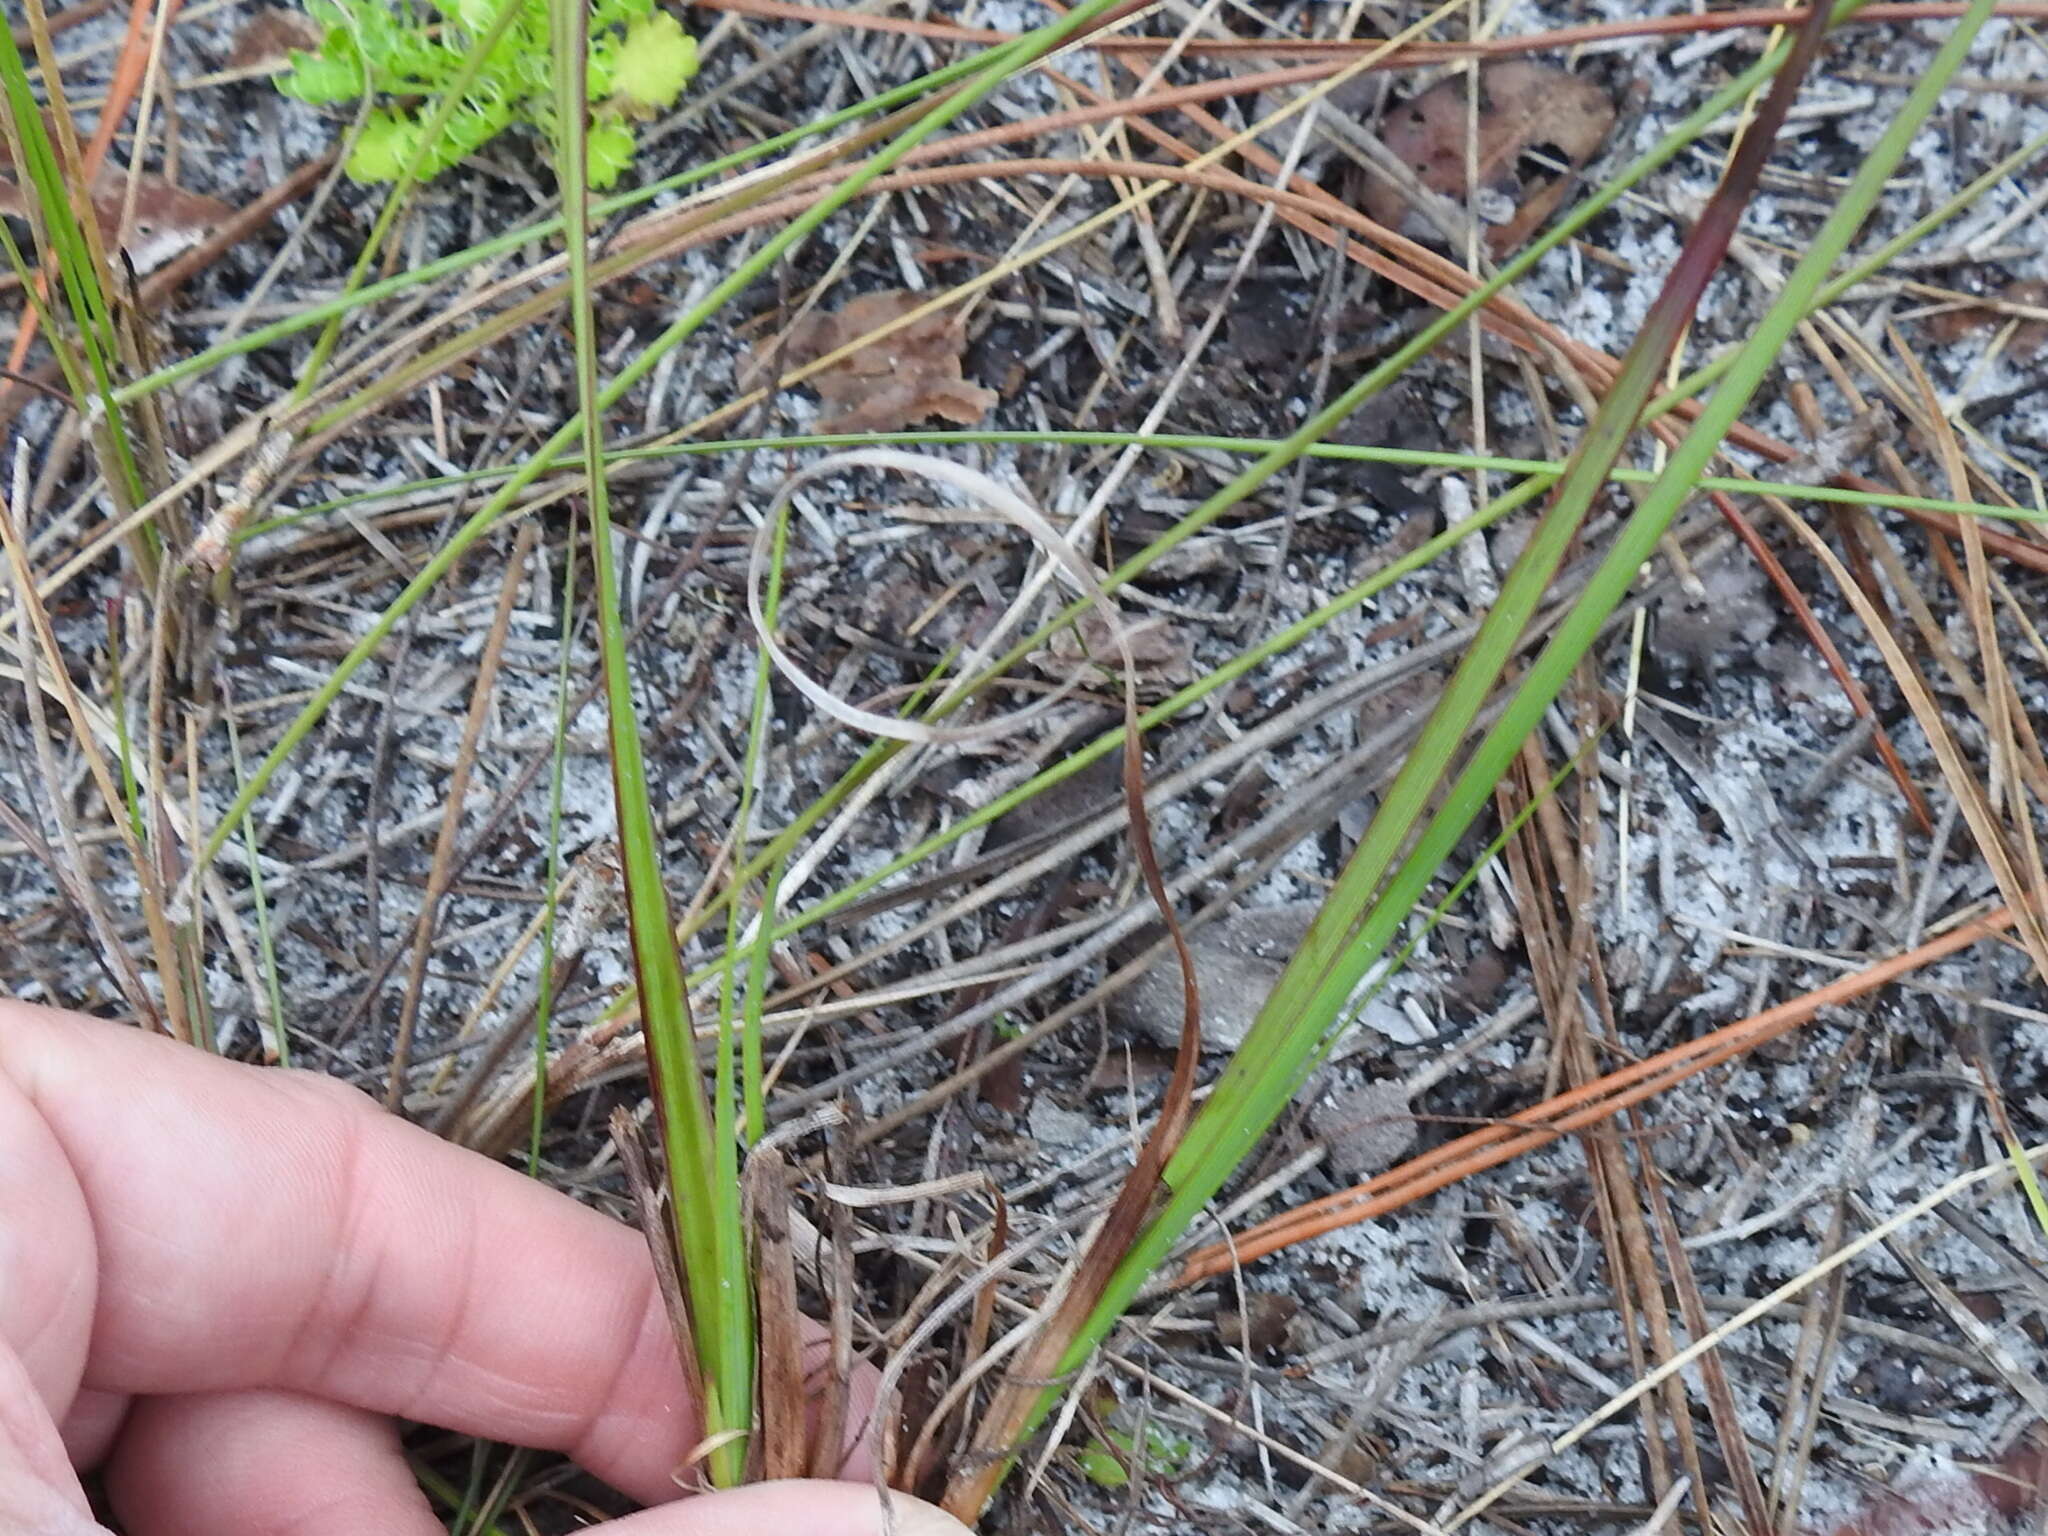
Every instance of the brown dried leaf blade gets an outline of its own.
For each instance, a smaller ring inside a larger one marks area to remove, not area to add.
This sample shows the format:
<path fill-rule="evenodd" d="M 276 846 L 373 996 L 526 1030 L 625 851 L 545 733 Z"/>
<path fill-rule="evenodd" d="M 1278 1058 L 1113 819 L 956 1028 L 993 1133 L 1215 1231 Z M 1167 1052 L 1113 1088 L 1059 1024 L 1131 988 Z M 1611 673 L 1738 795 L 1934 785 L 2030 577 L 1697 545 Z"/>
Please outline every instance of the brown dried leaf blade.
<path fill-rule="evenodd" d="M 753 1447 L 759 1458 L 759 1476 L 766 1481 L 804 1477 L 812 1460 L 807 1428 L 808 1402 L 803 1361 L 803 1325 L 798 1303 L 796 1263 L 792 1247 L 787 1162 L 777 1150 L 763 1146 L 750 1153 L 744 1177 L 754 1230 L 759 1344 L 760 1432 Z"/>

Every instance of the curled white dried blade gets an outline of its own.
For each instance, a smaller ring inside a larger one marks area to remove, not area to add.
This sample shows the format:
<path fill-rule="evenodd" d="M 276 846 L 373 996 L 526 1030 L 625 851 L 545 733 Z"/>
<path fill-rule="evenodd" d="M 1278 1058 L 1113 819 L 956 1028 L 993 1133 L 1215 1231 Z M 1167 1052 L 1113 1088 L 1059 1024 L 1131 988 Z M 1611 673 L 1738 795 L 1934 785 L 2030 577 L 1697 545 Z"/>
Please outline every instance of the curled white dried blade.
<path fill-rule="evenodd" d="M 845 724 L 881 737 L 922 744 L 985 742 L 1011 734 L 1066 699 L 1087 673 L 1079 667 L 1049 694 L 1017 711 L 972 726 L 940 726 L 862 708 L 841 699 L 797 665 L 777 640 L 766 620 L 761 593 L 775 530 L 798 488 L 844 470 L 859 468 L 891 470 L 959 491 L 984 512 L 983 521 L 1007 524 L 1031 538 L 1085 594 L 1103 618 L 1128 680 L 1137 675 L 1128 633 L 1116 605 L 1095 572 L 1042 513 L 1028 501 L 987 474 L 947 460 L 895 449 L 873 448 L 836 453 L 791 475 L 782 483 L 753 541 L 747 577 L 747 608 L 762 648 L 777 671 L 821 710 Z"/>

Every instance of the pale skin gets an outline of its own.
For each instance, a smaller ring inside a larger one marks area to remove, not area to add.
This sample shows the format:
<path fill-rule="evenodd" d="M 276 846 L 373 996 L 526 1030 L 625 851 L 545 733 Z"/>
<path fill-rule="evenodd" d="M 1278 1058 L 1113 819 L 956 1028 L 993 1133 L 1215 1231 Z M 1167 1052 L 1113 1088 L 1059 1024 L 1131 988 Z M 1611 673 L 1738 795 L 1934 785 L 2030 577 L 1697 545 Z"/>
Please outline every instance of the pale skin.
<path fill-rule="evenodd" d="M 639 1235 L 554 1191 L 382 1113 L 361 1094 L 327 1078 L 229 1063 L 134 1029 L 0 1001 L 0 1536 L 107 1536 L 90 1515 L 77 1469 L 96 1469 L 128 1536 L 436 1536 L 443 1531 L 400 1456 L 396 1417 L 560 1452 L 652 1508 L 602 1527 L 615 1536 L 881 1536 L 885 1513 L 872 1484 L 796 1481 L 681 1499 L 674 1474 L 700 1436 Z M 892 1528 L 902 1536 L 962 1536 L 963 1528 L 927 1507 L 898 1497 Z"/>

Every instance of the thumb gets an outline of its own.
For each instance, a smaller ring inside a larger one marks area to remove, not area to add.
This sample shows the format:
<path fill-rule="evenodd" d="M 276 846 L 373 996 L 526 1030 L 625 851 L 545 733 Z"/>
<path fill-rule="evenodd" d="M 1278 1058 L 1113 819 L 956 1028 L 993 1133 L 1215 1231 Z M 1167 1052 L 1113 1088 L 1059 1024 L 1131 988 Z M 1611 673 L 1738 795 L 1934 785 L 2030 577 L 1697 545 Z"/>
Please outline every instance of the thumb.
<path fill-rule="evenodd" d="M 20 1359 L 0 1340 L 0 1517 L 8 1530 L 31 1530 L 57 1536 L 109 1536 L 90 1516 L 87 1500 L 71 1468 L 56 1425 L 51 1421 Z M 927 1526 L 905 1524 L 916 1536 L 936 1536 L 959 1529 L 948 1522 Z"/>
<path fill-rule="evenodd" d="M 760 1484 L 727 1492 L 692 1497 L 623 1518 L 602 1528 L 606 1536 L 728 1536 L 741 1531 L 753 1536 L 973 1536 L 969 1529 L 935 1507 L 903 1494 L 889 1493 L 886 1510 L 880 1493 L 872 1485 L 823 1481 L 786 1481 Z"/>

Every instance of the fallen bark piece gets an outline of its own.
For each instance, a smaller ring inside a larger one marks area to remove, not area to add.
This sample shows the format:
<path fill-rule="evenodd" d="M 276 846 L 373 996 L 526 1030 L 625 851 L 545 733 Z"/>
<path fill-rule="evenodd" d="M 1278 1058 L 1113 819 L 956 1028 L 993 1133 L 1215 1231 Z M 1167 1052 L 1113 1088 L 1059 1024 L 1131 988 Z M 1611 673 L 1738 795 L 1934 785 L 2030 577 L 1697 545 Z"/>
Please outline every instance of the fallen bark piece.
<path fill-rule="evenodd" d="M 1339 1176 L 1359 1181 L 1388 1169 L 1414 1145 L 1418 1135 L 1406 1092 L 1398 1082 L 1378 1080 L 1335 1089 L 1310 1110 L 1311 1128 L 1328 1142 L 1331 1170 Z"/>
<path fill-rule="evenodd" d="M 1281 1292 L 1252 1290 L 1245 1293 L 1243 1309 L 1231 1306 L 1220 1309 L 1215 1317 L 1215 1327 L 1220 1342 L 1227 1346 L 1244 1350 L 1254 1358 L 1283 1352 L 1291 1346 L 1294 1322 L 1301 1309 L 1297 1297 Z"/>
<path fill-rule="evenodd" d="M 1137 675 L 1135 679 L 1141 698 L 1157 698 L 1192 681 L 1196 675 L 1191 642 L 1179 626 L 1155 614 L 1128 625 L 1124 634 Z M 1090 611 L 1079 617 L 1073 625 L 1056 631 L 1043 651 L 1033 654 L 1032 663 L 1048 674 L 1065 678 L 1084 665 L 1093 667 L 1112 677 L 1121 672 L 1121 658 L 1109 625 L 1100 614 Z"/>

